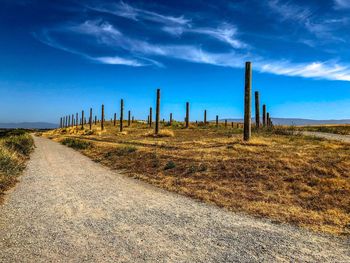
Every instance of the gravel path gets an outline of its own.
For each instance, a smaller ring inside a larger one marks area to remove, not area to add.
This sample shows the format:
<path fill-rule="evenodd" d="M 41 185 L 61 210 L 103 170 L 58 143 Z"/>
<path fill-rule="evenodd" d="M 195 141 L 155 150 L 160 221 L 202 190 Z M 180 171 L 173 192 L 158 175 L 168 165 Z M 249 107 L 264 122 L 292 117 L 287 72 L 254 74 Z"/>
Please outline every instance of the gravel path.
<path fill-rule="evenodd" d="M 350 135 L 344 135 L 328 133 L 320 132 L 316 132 L 305 131 L 301 132 L 303 135 L 319 137 L 319 138 L 323 138 L 327 139 L 340 141 L 350 143 Z"/>
<path fill-rule="evenodd" d="M 9 192 L 4 204 L 0 208 L 0 262 L 182 262 L 304 262 L 350 262 L 350 240 L 317 235 L 308 231 L 285 225 L 279 225 L 237 214 L 212 206 L 200 203 L 185 197 L 170 193 L 124 176 L 95 163 L 73 150 L 44 138 L 34 138 L 37 147 L 19 184 Z"/>

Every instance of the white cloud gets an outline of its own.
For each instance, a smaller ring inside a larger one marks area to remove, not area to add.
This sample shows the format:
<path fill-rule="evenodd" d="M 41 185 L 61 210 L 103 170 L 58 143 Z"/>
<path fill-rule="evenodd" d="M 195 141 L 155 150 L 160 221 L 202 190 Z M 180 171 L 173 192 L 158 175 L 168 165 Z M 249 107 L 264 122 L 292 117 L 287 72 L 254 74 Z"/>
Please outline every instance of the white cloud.
<path fill-rule="evenodd" d="M 118 3 L 105 3 L 93 6 L 87 6 L 87 8 L 100 12 L 107 13 L 126 18 L 137 21 L 140 20 L 146 20 L 155 22 L 168 25 L 176 25 L 174 24 L 182 25 L 186 25 L 191 22 L 183 16 L 177 16 L 179 17 L 163 15 L 158 13 L 134 7 L 122 1 Z"/>
<path fill-rule="evenodd" d="M 336 0 L 334 1 L 335 5 L 335 9 L 349 9 L 350 7 L 350 0 Z"/>
<path fill-rule="evenodd" d="M 300 63 L 293 63 L 286 61 L 282 61 L 262 62 L 264 61 L 257 63 L 258 69 L 262 72 L 266 72 L 279 75 L 292 76 L 296 76 L 308 78 L 335 80 L 350 81 L 350 65 L 341 65 L 337 63 L 333 62 L 322 62 Z"/>
<path fill-rule="evenodd" d="M 298 5 L 294 5 L 289 2 L 284 2 L 284 3 L 279 0 L 268 0 L 268 5 L 273 12 L 277 13 L 282 20 L 290 20 L 302 22 L 306 21 L 312 14 L 309 8 L 297 6 Z"/>
<path fill-rule="evenodd" d="M 93 58 L 93 60 L 95 60 L 104 64 L 121 65 L 133 66 L 136 67 L 147 66 L 147 64 L 141 62 L 136 60 L 129 59 L 125 59 L 120 57 L 115 56 L 113 57 L 101 57 Z"/>

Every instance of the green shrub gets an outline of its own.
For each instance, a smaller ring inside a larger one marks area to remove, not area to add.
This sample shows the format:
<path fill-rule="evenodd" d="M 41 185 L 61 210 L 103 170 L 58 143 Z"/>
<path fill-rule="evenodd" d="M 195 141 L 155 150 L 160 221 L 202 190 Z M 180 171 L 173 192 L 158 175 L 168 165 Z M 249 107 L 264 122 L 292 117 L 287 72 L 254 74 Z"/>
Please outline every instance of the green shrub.
<path fill-rule="evenodd" d="M 120 147 L 111 151 L 107 152 L 105 155 L 105 157 L 118 156 L 123 156 L 129 154 L 130 154 L 137 151 L 137 148 L 132 146 L 126 146 L 124 147 Z"/>
<path fill-rule="evenodd" d="M 169 163 L 168 161 L 164 168 L 164 170 L 167 170 L 172 169 L 176 167 L 175 163 L 173 161 L 169 161 Z"/>
<path fill-rule="evenodd" d="M 89 142 L 87 142 L 82 140 L 71 138 L 66 138 L 60 142 L 62 143 L 62 144 L 75 149 L 82 150 L 86 149 L 91 147 L 93 145 Z"/>
<path fill-rule="evenodd" d="M 4 146 L 9 149 L 19 153 L 25 156 L 28 156 L 31 152 L 32 151 L 34 146 L 34 142 L 32 138 L 29 134 L 24 134 L 20 135 L 13 135 L 4 139 Z"/>

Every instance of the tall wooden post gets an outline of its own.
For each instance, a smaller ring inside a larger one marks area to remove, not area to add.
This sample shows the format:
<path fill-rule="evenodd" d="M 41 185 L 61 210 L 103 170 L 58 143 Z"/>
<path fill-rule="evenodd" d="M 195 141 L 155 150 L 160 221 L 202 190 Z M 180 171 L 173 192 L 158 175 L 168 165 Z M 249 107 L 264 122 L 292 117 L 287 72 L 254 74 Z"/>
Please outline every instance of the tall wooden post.
<path fill-rule="evenodd" d="M 114 113 L 114 124 L 112 125 L 116 126 L 116 113 Z"/>
<path fill-rule="evenodd" d="M 76 121 L 75 125 L 76 123 L 76 128 L 78 128 L 79 122 L 79 117 L 77 112 L 76 115 Z"/>
<path fill-rule="evenodd" d="M 124 103 L 123 99 L 121 99 L 120 106 L 120 132 L 124 131 L 123 130 L 123 117 L 124 107 Z"/>
<path fill-rule="evenodd" d="M 96 126 L 97 124 L 97 116 L 95 114 L 95 119 L 94 122 Z"/>
<path fill-rule="evenodd" d="M 82 111 L 81 122 L 81 128 L 84 129 L 84 111 Z"/>
<path fill-rule="evenodd" d="M 252 77 L 252 73 L 251 62 L 246 62 L 245 71 L 245 86 L 244 107 L 244 134 L 243 139 L 246 141 L 250 140 L 251 134 L 251 93 Z"/>
<path fill-rule="evenodd" d="M 269 124 L 270 119 L 270 115 L 267 111 L 266 123 L 267 127 L 270 127 L 270 122 Z"/>
<path fill-rule="evenodd" d="M 89 126 L 90 130 L 92 130 L 92 120 L 93 122 L 92 117 L 93 119 L 92 114 L 92 108 L 90 108 L 89 124 L 90 128 Z"/>
<path fill-rule="evenodd" d="M 104 106 L 102 103 L 101 112 L 101 130 L 104 130 L 104 119 L 105 121 L 104 114 Z"/>
<path fill-rule="evenodd" d="M 131 112 L 129 109 L 128 114 L 128 125 L 130 128 L 131 124 Z"/>
<path fill-rule="evenodd" d="M 72 114 L 71 117 L 71 127 L 74 127 L 74 114 Z"/>
<path fill-rule="evenodd" d="M 59 128 L 63 127 L 62 126 L 62 118 L 61 116 L 60 121 Z"/>
<path fill-rule="evenodd" d="M 227 128 L 227 119 L 225 119 L 225 128 Z"/>
<path fill-rule="evenodd" d="M 171 112 L 170 114 L 170 121 L 169 119 L 170 126 L 172 126 L 173 118 L 173 116 Z"/>
<path fill-rule="evenodd" d="M 186 128 L 189 128 L 189 102 L 186 102 Z"/>
<path fill-rule="evenodd" d="M 262 115 L 263 119 L 263 127 L 265 127 L 267 123 L 266 120 L 266 116 L 267 118 L 266 113 L 266 106 L 264 103 L 263 108 L 263 117 Z"/>
<path fill-rule="evenodd" d="M 158 134 L 159 132 L 159 128 L 160 112 L 160 89 L 157 89 L 157 93 L 156 106 L 156 117 L 155 130 L 155 134 Z"/>
<path fill-rule="evenodd" d="M 208 124 L 207 123 L 207 110 L 205 110 L 204 113 L 204 125 Z"/>
<path fill-rule="evenodd" d="M 234 122 L 231 122 L 231 128 L 234 128 Z"/>
<path fill-rule="evenodd" d="M 218 127 L 219 123 L 219 117 L 220 116 L 216 115 L 216 127 Z"/>
<path fill-rule="evenodd" d="M 255 91 L 255 116 L 256 128 L 259 129 L 260 127 L 260 109 L 259 92 L 257 91 Z"/>
<path fill-rule="evenodd" d="M 70 127 L 71 123 L 71 116 L 69 114 L 68 119 L 68 127 Z"/>
<path fill-rule="evenodd" d="M 149 127 L 152 127 L 152 120 L 153 122 L 152 117 L 152 107 L 150 107 L 149 120 Z"/>
<path fill-rule="evenodd" d="M 132 120 L 131 123 L 134 123 L 134 116 L 132 116 Z"/>

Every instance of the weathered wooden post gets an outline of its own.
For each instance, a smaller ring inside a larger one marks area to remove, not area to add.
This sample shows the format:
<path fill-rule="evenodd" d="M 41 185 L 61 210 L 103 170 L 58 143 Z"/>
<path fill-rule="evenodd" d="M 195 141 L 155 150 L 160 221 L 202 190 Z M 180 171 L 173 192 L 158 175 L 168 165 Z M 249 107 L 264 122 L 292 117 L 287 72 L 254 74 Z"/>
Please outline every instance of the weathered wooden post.
<path fill-rule="evenodd" d="M 134 116 L 132 116 L 132 120 L 131 123 L 134 123 Z"/>
<path fill-rule="evenodd" d="M 131 125 L 131 112 L 129 109 L 128 114 L 128 127 L 132 126 Z"/>
<path fill-rule="evenodd" d="M 208 124 L 207 123 L 207 110 L 205 110 L 204 113 L 204 125 Z"/>
<path fill-rule="evenodd" d="M 234 128 L 234 122 L 231 122 L 231 128 Z"/>
<path fill-rule="evenodd" d="M 251 62 L 246 62 L 245 71 L 245 86 L 244 107 L 244 134 L 243 139 L 246 141 L 250 140 L 251 134 L 251 93 L 252 77 L 252 73 Z"/>
<path fill-rule="evenodd" d="M 225 119 L 225 128 L 227 128 L 227 119 Z"/>
<path fill-rule="evenodd" d="M 157 89 L 157 93 L 156 108 L 156 117 L 155 130 L 155 134 L 158 134 L 159 132 L 159 128 L 160 112 L 160 89 Z"/>
<path fill-rule="evenodd" d="M 264 103 L 263 108 L 263 117 L 262 115 L 263 119 L 263 127 L 265 127 L 267 123 L 266 120 L 266 116 L 267 118 L 266 113 L 266 106 Z"/>
<path fill-rule="evenodd" d="M 152 127 L 152 107 L 150 107 L 149 120 L 149 127 Z"/>
<path fill-rule="evenodd" d="M 104 114 L 104 106 L 102 103 L 101 112 L 101 130 L 104 130 L 104 119 L 105 121 Z"/>
<path fill-rule="evenodd" d="M 216 115 L 216 127 L 218 127 L 219 123 L 219 117 L 220 116 Z"/>
<path fill-rule="evenodd" d="M 173 116 L 171 112 L 170 114 L 170 121 L 169 119 L 170 126 L 172 126 L 173 118 Z"/>
<path fill-rule="evenodd" d="M 84 111 L 82 111 L 81 120 L 81 129 L 84 129 Z"/>
<path fill-rule="evenodd" d="M 76 123 L 76 128 L 78 128 L 79 122 L 79 117 L 77 112 L 76 115 L 76 121 L 75 125 Z"/>
<path fill-rule="evenodd" d="M 70 124 L 71 120 L 70 119 L 70 114 L 68 117 L 68 127 L 70 127 Z"/>
<path fill-rule="evenodd" d="M 255 91 L 255 116 L 256 128 L 259 129 L 260 127 L 260 109 L 259 92 L 257 91 Z"/>
<path fill-rule="evenodd" d="M 96 126 L 97 124 L 97 116 L 95 114 L 95 122 L 94 120 Z"/>
<path fill-rule="evenodd" d="M 189 128 L 189 102 L 186 102 L 186 128 Z"/>
<path fill-rule="evenodd" d="M 120 106 L 120 132 L 124 131 L 123 130 L 123 115 L 124 107 L 124 103 L 123 99 L 121 99 Z"/>
<path fill-rule="evenodd" d="M 150 123 L 150 116 L 148 114 L 147 119 L 147 125 L 151 124 Z"/>
<path fill-rule="evenodd" d="M 62 117 L 60 117 L 60 121 L 59 128 L 61 128 L 62 124 Z"/>
<path fill-rule="evenodd" d="M 267 111 L 266 123 L 267 127 L 270 127 L 270 122 L 269 124 L 270 116 L 270 115 Z"/>
<path fill-rule="evenodd" d="M 71 117 L 71 127 L 74 127 L 74 114 L 72 114 Z"/>
<path fill-rule="evenodd" d="M 112 125 L 116 126 L 116 113 L 114 113 L 114 124 Z"/>
<path fill-rule="evenodd" d="M 93 119 L 92 114 L 92 108 L 90 108 L 90 112 L 89 121 L 90 130 L 92 130 L 92 117 Z"/>

